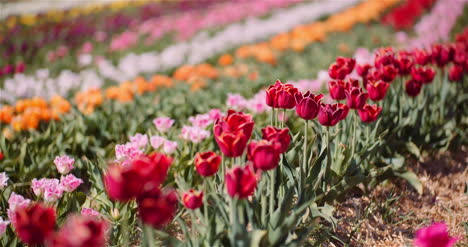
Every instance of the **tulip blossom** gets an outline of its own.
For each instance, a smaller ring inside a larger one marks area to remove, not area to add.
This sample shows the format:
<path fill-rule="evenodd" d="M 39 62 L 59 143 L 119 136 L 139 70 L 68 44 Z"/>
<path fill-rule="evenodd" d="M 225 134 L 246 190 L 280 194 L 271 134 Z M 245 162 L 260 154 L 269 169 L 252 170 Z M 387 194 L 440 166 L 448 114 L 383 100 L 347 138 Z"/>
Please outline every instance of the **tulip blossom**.
<path fill-rule="evenodd" d="M 208 152 L 201 153 L 197 153 L 194 160 L 196 171 L 202 176 L 206 177 L 214 175 L 218 170 L 220 164 L 222 160 L 221 156 L 217 155 L 216 153 L 212 151 L 208 151 Z"/>
<path fill-rule="evenodd" d="M 337 100 L 342 100 L 346 98 L 345 92 L 346 88 L 346 83 L 342 80 L 336 80 L 334 81 L 329 81 L 328 86 L 331 98 Z"/>
<path fill-rule="evenodd" d="M 312 94 L 309 90 L 308 92 L 303 95 L 303 94 L 299 92 L 295 94 L 296 104 L 296 112 L 298 116 L 306 120 L 310 120 L 315 118 L 317 115 L 319 110 L 320 104 L 321 99 L 323 98 L 323 94 L 316 95 Z"/>
<path fill-rule="evenodd" d="M 192 210 L 196 209 L 201 207 L 203 202 L 203 191 L 199 192 L 194 190 L 195 189 L 190 189 L 189 191 L 183 194 L 182 200 L 185 207 Z"/>
<path fill-rule="evenodd" d="M 4 218 L 0 217 L 0 238 L 5 232 L 7 227 L 10 223 L 10 221 L 6 221 L 2 219 Z"/>
<path fill-rule="evenodd" d="M 437 65 L 438 67 L 442 67 L 449 63 L 450 59 L 450 50 L 447 46 L 438 44 L 436 44 L 431 47 L 431 53 L 432 63 Z"/>
<path fill-rule="evenodd" d="M 382 100 L 385 96 L 390 85 L 390 84 L 384 82 L 380 80 L 376 81 L 369 81 L 366 86 L 370 100 L 377 101 Z"/>
<path fill-rule="evenodd" d="M 458 238 L 450 236 L 448 232 L 447 225 L 443 223 L 435 223 L 430 226 L 421 228 L 416 231 L 416 238 L 414 241 L 415 246 L 420 247 L 449 247 L 454 246 L 458 239 Z"/>
<path fill-rule="evenodd" d="M 413 55 L 415 59 L 415 61 L 418 65 L 422 65 L 423 66 L 427 64 L 431 61 L 431 57 L 430 53 L 425 50 L 418 49 L 414 49 L 413 51 Z"/>
<path fill-rule="evenodd" d="M 253 130 L 254 123 L 251 116 L 240 112 L 236 112 L 232 110 L 228 110 L 228 115 L 221 120 L 219 120 L 215 123 L 213 131 L 214 133 L 215 139 L 219 147 L 226 157 L 236 157 L 241 156 L 244 151 L 248 141 L 249 140 Z"/>
<path fill-rule="evenodd" d="M 257 185 L 257 176 L 254 171 L 253 167 L 249 164 L 243 167 L 236 165 L 231 169 L 226 172 L 225 177 L 225 182 L 228 194 L 232 197 L 237 197 L 241 199 L 246 198 L 254 193 Z"/>
<path fill-rule="evenodd" d="M 192 124 L 194 127 L 198 127 L 199 128 L 204 129 L 214 122 L 213 121 L 213 120 L 209 114 L 200 114 L 198 115 L 189 117 L 189 119 L 188 119 Z"/>
<path fill-rule="evenodd" d="M 3 160 L 4 156 L 3 152 L 0 150 L 0 161 Z"/>
<path fill-rule="evenodd" d="M 395 55 L 393 49 L 390 47 L 385 47 L 387 48 L 382 48 L 378 50 L 375 54 L 375 58 L 374 63 L 375 67 L 379 68 L 385 66 L 390 65 L 394 65 L 395 63 Z"/>
<path fill-rule="evenodd" d="M 411 80 L 406 81 L 405 86 L 405 90 L 408 95 L 412 97 L 418 96 L 421 91 L 422 87 L 422 83 L 413 79 L 409 79 Z"/>
<path fill-rule="evenodd" d="M 57 233 L 56 233 L 51 242 L 53 247 L 84 247 L 88 246 L 93 247 L 102 247 L 106 246 L 107 236 L 107 232 L 109 228 L 109 224 L 105 220 L 95 217 L 91 217 L 74 215 L 69 217 L 68 217 L 66 221 Z"/>
<path fill-rule="evenodd" d="M 91 208 L 82 208 L 81 213 L 81 215 L 91 217 L 97 217 L 101 216 L 99 212 L 96 211 Z"/>
<path fill-rule="evenodd" d="M 66 174 L 67 174 L 74 168 L 74 164 L 75 160 L 68 156 L 65 155 L 61 156 L 56 156 L 55 160 L 54 158 L 54 163 L 57 168 L 58 172 L 65 175 Z"/>
<path fill-rule="evenodd" d="M 7 172 L 3 172 L 1 173 L 0 174 L 0 189 L 2 189 L 6 187 L 7 186 L 7 182 L 9 179 L 9 178 L 6 173 Z"/>
<path fill-rule="evenodd" d="M 366 104 L 362 109 L 358 109 L 358 113 L 361 120 L 362 121 L 366 123 L 374 122 L 377 119 L 381 112 L 382 108 L 377 106 L 378 105 L 372 105 Z"/>
<path fill-rule="evenodd" d="M 284 84 L 278 79 L 275 84 L 269 87 L 266 92 L 266 101 L 267 105 L 273 108 L 291 109 L 295 107 L 295 101 L 294 96 L 299 90 L 291 84 Z"/>
<path fill-rule="evenodd" d="M 228 93 L 228 98 L 226 102 L 227 107 L 239 111 L 244 110 L 247 105 L 247 101 L 244 97 L 239 94 L 234 94 Z"/>
<path fill-rule="evenodd" d="M 464 68 L 458 65 L 454 65 L 449 69 L 449 73 L 448 77 L 450 81 L 454 82 L 458 81 L 462 81 L 463 79 Z"/>
<path fill-rule="evenodd" d="M 349 107 L 343 104 L 335 103 L 337 104 L 322 104 L 319 111 L 318 118 L 319 123 L 325 126 L 332 126 L 336 125 L 339 121 L 344 119 L 347 115 L 349 110 Z"/>
<path fill-rule="evenodd" d="M 70 175 L 62 176 L 60 180 L 60 184 L 65 192 L 72 192 L 79 186 L 84 182 L 81 179 L 77 178 L 72 174 L 68 174 Z"/>
<path fill-rule="evenodd" d="M 348 107 L 352 109 L 361 109 L 364 105 L 366 102 L 368 97 L 368 93 L 365 93 L 361 88 L 357 87 L 353 87 L 347 90 L 346 91 L 346 99 Z"/>
<path fill-rule="evenodd" d="M 248 158 L 253 164 L 255 168 L 264 171 L 270 170 L 276 168 L 278 164 L 280 158 L 280 154 L 281 144 L 277 142 L 265 140 L 258 141 L 253 141 L 249 144 L 248 149 Z"/>
<path fill-rule="evenodd" d="M 172 126 L 174 123 L 176 121 L 167 117 L 160 117 L 153 120 L 153 124 L 156 126 L 157 130 L 163 133 L 167 132 Z"/>
<path fill-rule="evenodd" d="M 165 142 L 166 140 L 166 138 L 159 136 L 151 136 L 150 139 L 150 143 L 153 148 L 156 149 L 160 148 Z"/>
<path fill-rule="evenodd" d="M 372 67 L 370 64 L 366 64 L 362 65 L 358 64 L 357 66 L 356 64 L 356 70 L 359 76 L 363 77 L 364 78 L 365 78 L 369 71 Z"/>
<path fill-rule="evenodd" d="M 138 157 L 143 154 L 142 150 L 133 143 L 129 142 L 125 143 L 127 144 L 117 145 L 115 147 L 115 151 L 117 160 L 122 161 L 126 161 L 126 160 L 130 161 Z"/>
<path fill-rule="evenodd" d="M 328 72 L 329 76 L 333 79 L 338 80 L 343 80 L 346 76 L 352 72 L 355 66 L 356 62 L 356 60 L 352 58 L 337 57 L 336 62 L 331 65 L 330 66 Z"/>
<path fill-rule="evenodd" d="M 104 184 L 107 193 L 112 200 L 125 201 L 131 200 L 139 195 L 144 188 L 157 188 L 166 178 L 169 167 L 172 162 L 172 158 L 166 156 L 158 153 L 147 156 L 141 156 L 137 159 L 126 165 L 113 165 L 108 168 L 104 177 Z"/>
<path fill-rule="evenodd" d="M 199 127 L 191 126 L 183 126 L 181 131 L 180 138 L 184 140 L 188 140 L 194 143 L 199 143 L 210 136 L 210 132 L 206 130 Z"/>
<path fill-rule="evenodd" d="M 287 151 L 289 147 L 291 140 L 291 138 L 289 134 L 289 128 L 279 129 L 272 126 L 266 126 L 268 127 L 262 129 L 262 138 L 266 140 L 278 143 L 281 145 L 280 149 L 280 153 L 283 153 Z"/>
<path fill-rule="evenodd" d="M 64 189 L 60 183 L 61 182 L 57 179 L 49 179 L 43 178 L 38 180 L 33 178 L 32 183 L 32 188 L 35 195 L 39 197 L 43 197 L 45 201 L 50 202 L 54 202 L 61 198 L 63 194 Z"/>
<path fill-rule="evenodd" d="M 24 207 L 20 208 L 15 211 L 15 219 L 12 223 L 19 238 L 23 242 L 29 245 L 39 245 L 44 244 L 44 242 L 52 236 L 54 232 L 56 221 L 56 214 L 54 209 L 46 207 L 39 203 L 33 205 L 29 207 Z"/>
<path fill-rule="evenodd" d="M 384 81 L 389 83 L 393 81 L 397 75 L 398 74 L 398 70 L 395 66 L 390 64 L 390 65 L 381 66 L 379 71 L 380 79 Z"/>
<path fill-rule="evenodd" d="M 169 154 L 171 154 L 175 152 L 178 146 L 178 143 L 174 141 L 172 141 L 166 140 L 164 143 L 163 149 L 164 153 Z"/>
<path fill-rule="evenodd" d="M 177 205 L 178 201 L 175 191 L 163 191 L 157 188 L 151 189 L 153 190 L 146 191 L 137 198 L 138 212 L 139 216 L 143 223 L 150 225 L 156 228 L 163 226 L 171 222 L 175 215 L 177 209 Z"/>
<path fill-rule="evenodd" d="M 143 134 L 138 133 L 133 136 L 130 137 L 130 142 L 136 146 L 136 147 L 141 148 L 145 148 L 148 143 L 148 138 L 147 136 Z"/>
<path fill-rule="evenodd" d="M 411 71 L 412 79 L 421 83 L 426 84 L 431 83 L 433 80 L 435 75 L 435 71 L 432 68 L 428 67 L 420 67 L 414 66 Z"/>

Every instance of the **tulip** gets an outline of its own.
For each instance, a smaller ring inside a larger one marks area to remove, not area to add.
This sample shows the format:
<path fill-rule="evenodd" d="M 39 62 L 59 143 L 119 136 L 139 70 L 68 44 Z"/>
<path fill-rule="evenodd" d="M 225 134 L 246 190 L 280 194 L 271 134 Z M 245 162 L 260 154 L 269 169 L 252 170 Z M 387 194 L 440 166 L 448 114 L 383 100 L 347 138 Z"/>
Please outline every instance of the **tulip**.
<path fill-rule="evenodd" d="M 374 101 L 378 101 L 383 99 L 385 96 L 390 84 L 384 82 L 380 80 L 376 81 L 369 81 L 369 82 L 366 87 L 369 95 L 369 98 Z"/>
<path fill-rule="evenodd" d="M 336 125 L 339 121 L 344 119 L 347 115 L 349 109 L 347 105 L 337 103 L 335 104 L 322 104 L 319 111 L 318 118 L 319 123 L 325 126 L 332 126 Z"/>
<path fill-rule="evenodd" d="M 196 209 L 201 207 L 203 202 L 203 191 L 199 192 L 195 191 L 194 189 L 190 189 L 189 191 L 183 194 L 182 200 L 185 207 L 192 210 Z"/>
<path fill-rule="evenodd" d="M 415 62 L 419 65 L 425 65 L 430 62 L 431 58 L 431 56 L 426 50 L 414 49 L 413 51 L 413 55 L 415 59 Z"/>
<path fill-rule="evenodd" d="M 272 126 L 266 126 L 268 127 L 262 129 L 262 138 L 266 140 L 276 142 L 280 144 L 281 145 L 280 149 L 280 153 L 283 153 L 287 151 L 291 141 L 291 138 L 289 134 L 289 128 L 279 129 Z"/>
<path fill-rule="evenodd" d="M 50 238 L 54 232 L 56 221 L 56 214 L 54 209 L 46 207 L 39 203 L 38 203 L 28 207 L 17 208 L 15 211 L 15 220 L 12 222 L 18 236 L 21 241 L 29 245 L 39 245 L 44 244 L 46 240 Z"/>
<path fill-rule="evenodd" d="M 352 58 L 350 58 L 338 57 L 335 63 L 331 64 L 328 71 L 329 76 L 333 79 L 338 80 L 343 80 L 346 76 L 352 72 L 355 66 L 356 62 L 356 60 Z"/>
<path fill-rule="evenodd" d="M 377 67 L 379 68 L 384 66 L 393 65 L 395 64 L 395 55 L 393 49 L 390 47 L 386 47 L 388 48 L 382 48 L 377 51 L 375 55 L 375 59 L 374 61 L 375 67 Z"/>
<path fill-rule="evenodd" d="M 12 74 L 14 71 L 14 69 L 12 65 L 11 64 L 7 64 L 3 69 L 3 74 L 6 75 Z"/>
<path fill-rule="evenodd" d="M 329 81 L 328 85 L 329 87 L 330 97 L 333 99 L 338 100 L 342 100 L 346 98 L 345 92 L 346 88 L 346 83 L 342 80 L 337 80 L 335 81 Z"/>
<path fill-rule="evenodd" d="M 178 202 L 176 192 L 171 190 L 167 191 L 162 191 L 158 188 L 154 188 L 154 189 L 146 191 L 140 195 L 137 199 L 138 211 L 140 219 L 146 224 L 150 225 L 156 228 L 163 226 L 171 222 L 175 215 L 177 208 L 177 204 Z"/>
<path fill-rule="evenodd" d="M 448 232 L 447 225 L 443 223 L 435 223 L 430 226 L 422 228 L 416 231 L 416 238 L 414 241 L 415 246 L 420 247 L 449 247 L 454 246 L 458 239 L 458 238 L 450 236 Z"/>
<path fill-rule="evenodd" d="M 107 233 L 109 225 L 106 221 L 95 217 L 73 215 L 69 217 L 61 228 L 54 237 L 51 242 L 51 246 L 56 247 L 103 247 L 106 245 L 107 237 Z"/>
<path fill-rule="evenodd" d="M 435 71 L 432 68 L 428 67 L 416 67 L 416 66 L 412 68 L 411 73 L 413 79 L 421 83 L 426 84 L 431 83 L 433 80 L 435 75 Z"/>
<path fill-rule="evenodd" d="M 370 64 L 359 65 L 359 63 L 356 67 L 356 68 L 358 75 L 362 77 L 363 78 L 365 78 L 369 71 L 372 67 Z"/>
<path fill-rule="evenodd" d="M 56 156 L 54 160 L 54 163 L 59 173 L 64 175 L 69 173 L 74 167 L 74 162 L 76 161 L 72 158 L 66 155 L 61 155 L 63 156 Z"/>
<path fill-rule="evenodd" d="M 361 88 L 357 87 L 353 87 L 347 90 L 346 91 L 346 98 L 348 107 L 352 109 L 361 109 L 364 105 L 365 104 L 368 97 L 368 93 L 363 92 L 363 90 Z"/>
<path fill-rule="evenodd" d="M 453 82 L 458 81 L 462 81 L 463 78 L 464 68 L 458 65 L 453 65 L 449 70 L 449 77 L 448 75 L 449 80 Z"/>
<path fill-rule="evenodd" d="M 158 130 L 159 131 L 163 133 L 167 132 L 172 126 L 174 123 L 176 121 L 167 117 L 160 117 L 153 120 L 153 124 L 155 125 Z"/>
<path fill-rule="evenodd" d="M 194 160 L 196 170 L 200 175 L 206 177 L 214 175 L 218 170 L 220 164 L 222 160 L 221 156 L 217 155 L 216 153 L 212 151 L 208 151 L 208 152 L 201 153 L 197 153 L 195 157 L 195 162 Z"/>
<path fill-rule="evenodd" d="M 236 157 L 241 156 L 244 151 L 252 133 L 253 129 L 254 123 L 251 116 L 240 112 L 236 112 L 229 109 L 228 115 L 221 120 L 217 121 L 214 126 L 214 133 L 215 139 L 218 145 L 225 156 L 230 157 Z"/>
<path fill-rule="evenodd" d="M 291 109 L 295 107 L 295 101 L 294 96 L 299 90 L 291 84 L 284 84 L 278 79 L 275 84 L 269 87 L 266 92 L 266 102 L 268 106 L 275 108 Z"/>
<path fill-rule="evenodd" d="M 277 167 L 280 158 L 280 154 L 281 144 L 273 141 L 263 140 L 258 141 L 253 141 L 249 144 L 248 149 L 248 160 L 252 161 L 255 168 L 264 171 L 273 169 Z"/>
<path fill-rule="evenodd" d="M 420 92 L 422 87 L 422 83 L 413 79 L 409 79 L 405 84 L 405 90 L 408 95 L 412 97 L 418 96 Z"/>
<path fill-rule="evenodd" d="M 25 71 L 25 67 L 26 67 L 24 62 L 21 62 L 17 64 L 15 68 L 15 73 L 23 73 Z"/>
<path fill-rule="evenodd" d="M 438 67 L 442 67 L 449 63 L 450 59 L 450 49 L 446 46 L 438 44 L 436 44 L 431 47 L 431 51 L 432 63 L 436 64 Z"/>
<path fill-rule="evenodd" d="M 374 122 L 377 119 L 381 112 L 382 108 L 377 106 L 378 105 L 373 105 L 365 104 L 363 108 L 358 110 L 358 113 L 361 120 L 362 121 L 366 123 Z"/>
<path fill-rule="evenodd" d="M 225 181 L 228 194 L 232 197 L 237 197 L 241 199 L 246 198 L 254 193 L 257 185 L 257 176 L 254 171 L 253 167 L 249 164 L 243 167 L 236 165 L 231 169 L 226 172 L 225 177 Z"/>
<path fill-rule="evenodd" d="M 406 75 L 410 74 L 413 63 L 414 63 L 412 57 L 408 54 L 404 52 L 400 52 L 396 59 L 395 60 L 395 64 L 398 70 L 398 73 L 401 75 Z"/>
<path fill-rule="evenodd" d="M 310 120 L 315 118 L 317 115 L 319 110 L 320 104 L 321 99 L 323 98 L 323 94 L 315 95 L 313 94 L 308 91 L 303 96 L 303 94 L 299 92 L 295 94 L 296 104 L 296 112 L 298 116 L 306 120 Z"/>
<path fill-rule="evenodd" d="M 396 69 L 394 65 L 386 65 L 381 67 L 379 72 L 380 76 L 380 79 L 386 82 L 392 82 L 395 78 L 396 77 L 398 72 L 397 67 Z"/>
<path fill-rule="evenodd" d="M 84 182 L 81 179 L 77 178 L 72 174 L 68 174 L 70 175 L 63 176 L 61 177 L 60 184 L 65 192 L 72 192 L 79 186 Z"/>

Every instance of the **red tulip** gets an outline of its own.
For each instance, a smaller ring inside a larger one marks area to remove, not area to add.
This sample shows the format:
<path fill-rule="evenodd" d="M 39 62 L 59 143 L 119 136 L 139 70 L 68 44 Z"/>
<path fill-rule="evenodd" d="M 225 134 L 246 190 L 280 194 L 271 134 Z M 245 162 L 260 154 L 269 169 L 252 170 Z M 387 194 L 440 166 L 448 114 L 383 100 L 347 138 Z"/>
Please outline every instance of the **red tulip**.
<path fill-rule="evenodd" d="M 216 153 L 212 151 L 207 151 L 209 152 L 199 153 L 196 154 L 194 164 L 195 162 L 195 167 L 198 173 L 202 176 L 206 177 L 214 175 L 218 170 L 220 164 L 222 160 L 221 156 L 217 155 Z"/>
<path fill-rule="evenodd" d="M 275 108 L 279 108 L 290 109 L 294 108 L 295 104 L 294 95 L 299 90 L 291 84 L 284 84 L 278 79 L 275 84 L 269 87 L 266 92 L 266 102 L 268 106 Z"/>
<path fill-rule="evenodd" d="M 366 123 L 374 122 L 377 119 L 381 112 L 382 108 L 377 106 L 378 105 L 372 105 L 366 104 L 363 108 L 358 110 L 358 113 L 360 117 L 361 121 L 362 121 Z"/>
<path fill-rule="evenodd" d="M 23 62 L 21 62 L 17 64 L 15 68 L 15 73 L 23 73 L 25 70 L 25 63 Z"/>
<path fill-rule="evenodd" d="M 421 83 L 426 84 L 431 83 L 433 80 L 435 75 L 435 71 L 432 68 L 428 67 L 420 67 L 414 66 L 412 69 L 411 74 L 413 79 Z"/>
<path fill-rule="evenodd" d="M 456 45 L 453 59 L 453 63 L 462 66 L 464 66 L 465 63 L 468 59 L 468 47 L 462 43 L 457 43 L 457 45 Z"/>
<path fill-rule="evenodd" d="M 303 96 L 303 94 L 299 92 L 295 94 L 296 104 L 296 112 L 298 116 L 306 120 L 310 120 L 315 118 L 317 115 L 319 110 L 320 104 L 321 99 L 323 98 L 323 94 L 315 95 L 313 94 L 308 91 Z"/>
<path fill-rule="evenodd" d="M 112 200 L 127 201 L 137 197 L 143 189 L 156 188 L 166 179 L 168 169 L 172 161 L 172 158 L 158 153 L 156 153 L 149 156 L 142 156 L 136 159 L 127 165 L 117 165 L 111 166 L 107 169 L 107 173 L 104 177 L 104 182 L 107 193 Z"/>
<path fill-rule="evenodd" d="M 0 161 L 3 160 L 4 156 L 4 155 L 0 150 Z"/>
<path fill-rule="evenodd" d="M 253 164 L 255 168 L 264 171 L 273 169 L 277 167 L 280 158 L 280 154 L 281 144 L 273 141 L 263 140 L 258 141 L 253 141 L 249 144 L 248 149 L 248 158 Z"/>
<path fill-rule="evenodd" d="M 177 208 L 178 201 L 175 191 L 171 190 L 167 191 L 163 191 L 157 188 L 150 190 L 146 191 L 140 195 L 137 199 L 138 211 L 140 219 L 146 224 L 150 225 L 156 228 L 163 226 L 171 222 L 175 215 Z"/>
<path fill-rule="evenodd" d="M 97 217 L 89 217 L 77 216 L 75 215 L 68 218 L 64 224 L 58 232 L 54 237 L 51 246 L 54 247 L 103 247 L 106 245 L 107 237 L 107 232 L 109 225 L 106 221 L 101 219 Z"/>
<path fill-rule="evenodd" d="M 351 58 L 338 57 L 335 63 L 331 64 L 328 71 L 329 75 L 332 79 L 339 80 L 343 80 L 346 76 L 352 72 L 354 68 L 356 63 L 355 59 Z"/>
<path fill-rule="evenodd" d="M 449 77 L 448 75 L 449 80 L 454 82 L 457 81 L 461 81 L 463 80 L 464 68 L 458 65 L 454 65 L 450 68 L 449 73 Z"/>
<path fill-rule="evenodd" d="M 378 101 L 383 99 L 385 96 L 390 84 L 384 82 L 380 80 L 376 81 L 369 81 L 367 85 L 367 89 L 369 96 L 370 99 L 374 101 Z"/>
<path fill-rule="evenodd" d="M 22 207 L 15 210 L 15 219 L 12 223 L 15 229 L 17 234 L 21 241 L 29 245 L 41 245 L 53 235 L 55 227 L 56 221 L 56 214 L 54 208 L 49 208 L 39 203 L 38 203 L 28 207 Z"/>
<path fill-rule="evenodd" d="M 251 116 L 240 112 L 236 112 L 230 109 L 227 116 L 223 119 L 216 122 L 214 126 L 214 133 L 215 139 L 224 155 L 228 157 L 237 157 L 242 155 L 249 140 L 253 130 L 254 123 Z"/>
<path fill-rule="evenodd" d="M 356 67 L 357 72 L 362 78 L 366 77 L 366 76 L 371 68 L 373 67 L 369 64 L 359 65 L 359 63 Z"/>
<path fill-rule="evenodd" d="M 201 207 L 203 202 L 203 191 L 199 192 L 195 191 L 194 189 L 190 189 L 189 191 L 183 194 L 182 200 L 185 207 L 193 210 Z"/>
<path fill-rule="evenodd" d="M 379 76 L 380 74 L 380 79 L 386 82 L 392 82 L 395 78 L 397 76 L 398 72 L 397 68 L 394 67 L 396 66 L 390 65 L 387 65 L 380 67 Z"/>
<path fill-rule="evenodd" d="M 346 88 L 346 83 L 342 80 L 337 80 L 335 81 L 329 81 L 328 85 L 329 87 L 330 97 L 333 99 L 338 100 L 342 100 L 346 98 L 345 92 Z"/>
<path fill-rule="evenodd" d="M 12 65 L 8 64 L 4 66 L 3 70 L 3 74 L 6 75 L 12 74 L 14 71 L 14 69 Z"/>
<path fill-rule="evenodd" d="M 407 53 L 402 51 L 402 52 L 399 53 L 395 60 L 395 64 L 400 75 L 407 75 L 411 73 L 411 69 L 414 63 L 412 58 L 410 54 Z"/>
<path fill-rule="evenodd" d="M 290 144 L 291 140 L 291 138 L 289 134 L 289 130 L 288 128 L 280 129 L 270 126 L 266 126 L 268 127 L 262 129 L 263 139 L 279 143 L 281 145 L 280 152 L 281 153 L 282 153 L 286 152 Z"/>
<path fill-rule="evenodd" d="M 253 194 L 256 188 L 257 184 L 257 176 L 254 171 L 253 167 L 249 164 L 243 167 L 236 165 L 231 169 L 226 172 L 225 179 L 226 186 L 228 194 L 232 197 L 237 197 L 242 199 L 247 197 Z"/>
<path fill-rule="evenodd" d="M 378 50 L 375 54 L 375 58 L 374 63 L 375 67 L 379 68 L 384 66 L 393 65 L 395 64 L 395 55 L 393 49 L 390 47 L 385 47 L 387 48 L 382 48 Z"/>
<path fill-rule="evenodd" d="M 405 83 L 405 90 L 408 95 L 412 97 L 418 96 L 422 88 L 422 83 L 418 81 L 411 79 Z"/>
<path fill-rule="evenodd" d="M 318 115 L 318 119 L 319 123 L 325 126 L 332 126 L 336 125 L 339 121 L 344 119 L 347 115 L 349 109 L 346 105 L 337 103 L 335 104 L 322 104 Z"/>
<path fill-rule="evenodd" d="M 430 62 L 431 58 L 430 52 L 429 54 L 426 50 L 413 49 L 413 55 L 415 59 L 415 62 L 420 65 L 425 65 Z"/>
<path fill-rule="evenodd" d="M 346 94 L 346 98 L 348 107 L 352 109 L 359 109 L 363 107 L 368 97 L 368 93 L 363 92 L 363 90 L 361 88 L 357 87 L 353 87 L 345 91 Z"/>
<path fill-rule="evenodd" d="M 437 66 L 442 67 L 449 63 L 450 59 L 450 49 L 446 46 L 438 44 L 432 46 L 431 51 L 432 62 L 437 65 Z"/>

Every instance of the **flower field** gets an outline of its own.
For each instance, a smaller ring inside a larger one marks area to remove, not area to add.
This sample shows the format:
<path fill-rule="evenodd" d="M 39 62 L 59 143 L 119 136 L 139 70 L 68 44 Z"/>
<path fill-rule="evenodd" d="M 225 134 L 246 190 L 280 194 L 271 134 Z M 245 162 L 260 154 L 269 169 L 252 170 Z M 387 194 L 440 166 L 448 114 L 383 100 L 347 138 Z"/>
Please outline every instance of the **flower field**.
<path fill-rule="evenodd" d="M 96 1 L 90 4 L 57 3 L 56 8 L 26 1 L 6 3 L 0 21 L 0 246 L 102 247 L 107 246 L 396 246 L 443 247 L 468 246 L 468 169 L 467 165 L 468 85 L 468 0 L 251 0 L 185 0 L 165 1 L 145 0 L 141 1 Z"/>

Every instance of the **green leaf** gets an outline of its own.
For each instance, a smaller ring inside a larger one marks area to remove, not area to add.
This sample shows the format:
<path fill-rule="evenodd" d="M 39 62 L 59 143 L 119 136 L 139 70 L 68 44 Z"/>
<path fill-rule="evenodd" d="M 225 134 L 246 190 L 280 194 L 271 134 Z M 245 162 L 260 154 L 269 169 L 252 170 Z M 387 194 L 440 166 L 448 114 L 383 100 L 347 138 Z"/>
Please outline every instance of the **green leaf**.
<path fill-rule="evenodd" d="M 410 171 L 405 171 L 407 172 L 401 173 L 395 172 L 395 175 L 402 178 L 406 180 L 416 189 L 419 194 L 422 194 L 423 192 L 423 186 L 416 174 Z"/>
<path fill-rule="evenodd" d="M 420 160 L 418 161 L 422 161 L 421 153 L 419 149 L 416 145 L 415 143 L 411 142 L 407 142 L 406 145 L 407 150 L 417 158 Z"/>

